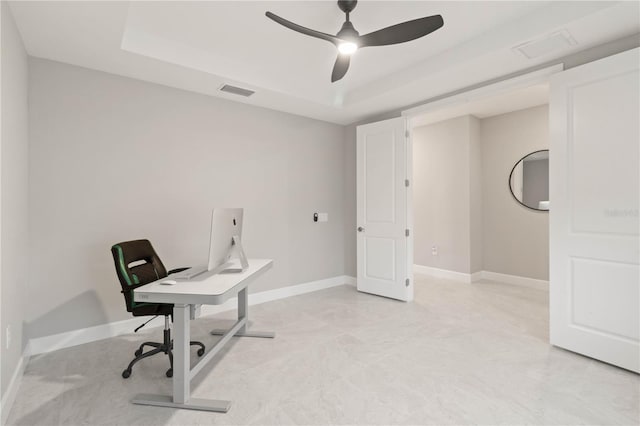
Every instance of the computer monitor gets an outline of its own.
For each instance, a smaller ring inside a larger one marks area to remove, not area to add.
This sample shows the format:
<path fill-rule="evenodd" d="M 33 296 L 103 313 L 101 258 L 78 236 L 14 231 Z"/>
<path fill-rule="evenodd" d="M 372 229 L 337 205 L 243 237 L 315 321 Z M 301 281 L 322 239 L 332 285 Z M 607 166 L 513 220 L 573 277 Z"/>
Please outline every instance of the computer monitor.
<path fill-rule="evenodd" d="M 193 280 L 198 281 L 219 273 L 229 273 L 242 272 L 248 268 L 248 262 L 244 253 L 241 242 L 242 227 L 243 221 L 243 208 L 215 208 L 212 213 L 210 235 L 209 255 L 208 264 L 190 268 L 172 275 L 169 277 L 180 280 Z M 237 257 L 240 261 L 240 267 L 234 267 L 230 261 L 233 257 Z"/>
<path fill-rule="evenodd" d="M 212 213 L 209 255 L 207 270 L 213 273 L 218 273 L 241 272 L 249 266 L 241 244 L 241 239 L 243 219 L 243 208 L 214 208 Z M 233 256 L 240 259 L 240 268 L 231 268 L 229 263 Z"/>

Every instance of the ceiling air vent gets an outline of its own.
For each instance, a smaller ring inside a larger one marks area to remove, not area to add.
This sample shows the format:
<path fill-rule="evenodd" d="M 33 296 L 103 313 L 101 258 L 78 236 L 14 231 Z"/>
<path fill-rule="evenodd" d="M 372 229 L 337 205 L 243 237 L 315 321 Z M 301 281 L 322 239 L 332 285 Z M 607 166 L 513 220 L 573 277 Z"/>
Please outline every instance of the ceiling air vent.
<path fill-rule="evenodd" d="M 555 51 L 565 50 L 577 44 L 576 40 L 572 36 L 566 29 L 546 35 L 542 38 L 541 38 L 524 43 L 514 47 L 513 50 L 520 53 L 520 54 L 529 59 L 537 58 L 548 54 Z"/>
<path fill-rule="evenodd" d="M 228 93 L 245 97 L 249 97 L 255 93 L 254 91 L 234 86 L 226 84 L 219 88 L 220 91 Z"/>

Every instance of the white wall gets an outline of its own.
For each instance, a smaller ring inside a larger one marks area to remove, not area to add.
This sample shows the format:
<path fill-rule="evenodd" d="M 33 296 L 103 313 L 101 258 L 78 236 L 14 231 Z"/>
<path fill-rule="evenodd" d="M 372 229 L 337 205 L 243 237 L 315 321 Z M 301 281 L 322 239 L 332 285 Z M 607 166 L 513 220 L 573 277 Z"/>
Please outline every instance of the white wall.
<path fill-rule="evenodd" d="M 2 326 L 0 344 L 2 354 L 1 361 L 1 390 L 3 401 L 9 384 L 19 363 L 26 341 L 23 335 L 24 303 L 24 296 L 28 273 L 28 221 L 28 109 L 27 105 L 28 89 L 28 64 L 26 52 L 6 2 L 1 2 L 1 49 L 2 53 L 1 88 L 2 113 L 0 162 L 1 172 L 1 275 L 1 322 Z M 6 348 L 6 327 L 11 327 L 11 337 L 10 348 Z"/>
<path fill-rule="evenodd" d="M 483 254 L 484 270 L 544 280 L 549 280 L 549 230 L 548 213 L 529 209 L 521 205 L 514 199 L 509 190 L 509 175 L 514 165 L 524 156 L 534 151 L 549 148 L 548 106 L 544 105 L 484 119 L 480 122 L 483 170 L 483 215 L 484 231 Z M 551 159 L 554 153 L 550 152 Z"/>
<path fill-rule="evenodd" d="M 205 262 L 208 253 L 210 213 L 213 206 L 239 206 L 245 208 L 243 243 L 248 256 L 274 258 L 274 268 L 252 286 L 253 292 L 282 287 L 344 274 L 344 127 L 45 60 L 32 59 L 30 76 L 31 166 L 29 198 L 31 203 L 31 288 L 28 319 L 31 338 L 128 318 L 113 266 L 109 247 L 119 241 L 149 237 L 168 268 Z M 329 212 L 329 223 L 313 223 L 313 212 Z"/>
<path fill-rule="evenodd" d="M 477 118 L 467 115 L 426 126 L 415 128 L 412 135 L 413 147 L 414 247 L 414 264 L 464 273 L 477 272 L 471 269 L 477 267 L 481 258 L 481 253 L 472 253 L 472 247 L 478 250 L 482 232 L 476 217 L 472 216 L 480 211 L 480 199 L 478 194 L 472 194 L 471 189 L 475 189 L 480 178 L 479 143 Z M 432 246 L 437 246 L 438 256 L 432 255 Z"/>

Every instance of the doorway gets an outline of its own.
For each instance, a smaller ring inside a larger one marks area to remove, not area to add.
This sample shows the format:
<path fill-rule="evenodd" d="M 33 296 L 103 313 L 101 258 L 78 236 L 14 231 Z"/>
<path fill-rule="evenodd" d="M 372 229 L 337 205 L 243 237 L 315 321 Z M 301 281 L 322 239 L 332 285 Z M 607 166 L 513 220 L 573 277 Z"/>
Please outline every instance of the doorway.
<path fill-rule="evenodd" d="M 549 156 L 548 83 L 544 82 L 415 116 L 410 119 L 413 149 L 414 272 L 469 283 L 484 279 L 513 284 L 524 284 L 548 292 L 549 263 L 548 170 Z"/>
<path fill-rule="evenodd" d="M 638 242 L 639 228 L 638 213 L 640 186 L 638 145 L 640 124 L 640 49 L 636 48 L 564 71 L 559 65 L 440 100 L 402 112 L 406 122 L 427 114 L 439 115 L 474 102 L 538 84 L 549 82 L 549 121 L 547 127 L 552 161 L 546 166 L 549 171 L 548 200 L 539 197 L 531 205 L 549 209 L 549 317 L 550 343 L 636 372 L 640 371 L 639 291 L 640 273 Z M 477 278 L 493 279 L 518 276 L 484 269 L 490 255 L 473 249 L 485 246 L 484 240 L 496 240 L 503 250 L 507 245 L 486 227 L 488 219 L 470 214 L 475 210 L 484 213 L 483 205 L 492 206 L 489 200 L 476 200 L 484 187 L 488 192 L 496 189 L 480 183 L 480 191 L 472 191 L 478 184 L 477 176 L 481 176 L 483 154 L 473 154 L 473 139 L 480 125 L 467 114 L 466 129 L 467 148 L 461 156 L 465 166 L 457 168 L 451 164 L 445 168 L 451 178 L 463 181 L 462 202 L 450 214 L 464 218 L 454 230 L 460 230 L 468 249 L 462 250 L 464 274 L 470 282 Z M 516 202 L 528 208 L 523 181 L 526 161 L 541 161 L 541 148 L 521 157 L 512 168 L 506 183 Z M 409 237 L 413 213 L 410 194 L 407 198 L 407 246 L 413 248 L 413 236 Z M 442 182 L 438 185 L 439 176 L 431 176 L 431 183 L 434 189 L 444 192 Z M 520 128 L 516 126 L 510 139 L 521 139 Z M 408 145 L 405 158 L 411 161 L 413 144 Z M 431 256 L 438 257 L 439 247 L 431 244 Z M 412 279 L 407 280 L 408 295 L 413 296 Z M 497 151 L 501 154 L 513 145 L 504 144 Z M 487 217 L 505 221 L 499 213 Z M 414 257 L 408 249 L 403 262 Z M 363 252 L 358 250 L 359 266 Z M 400 177 L 393 180 L 400 186 Z M 404 275 L 412 278 L 411 270 Z M 358 161 L 364 152 L 358 151 Z M 504 195 L 506 188 L 498 191 Z"/>

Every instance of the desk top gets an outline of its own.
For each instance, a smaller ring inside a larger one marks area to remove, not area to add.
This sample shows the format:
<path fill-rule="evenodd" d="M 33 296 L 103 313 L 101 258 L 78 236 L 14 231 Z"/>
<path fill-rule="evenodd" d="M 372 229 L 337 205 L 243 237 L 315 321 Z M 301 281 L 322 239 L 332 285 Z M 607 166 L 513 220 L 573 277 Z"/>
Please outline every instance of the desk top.
<path fill-rule="evenodd" d="M 159 284 L 172 278 L 170 276 L 140 287 L 134 290 L 134 301 L 144 303 L 200 304 L 221 304 L 230 298 L 236 296 L 238 292 L 247 286 L 253 279 L 272 267 L 273 261 L 269 259 L 248 259 L 249 267 L 244 272 L 236 273 L 220 273 L 201 279 L 197 277 L 192 280 L 178 281 L 173 285 Z"/>

